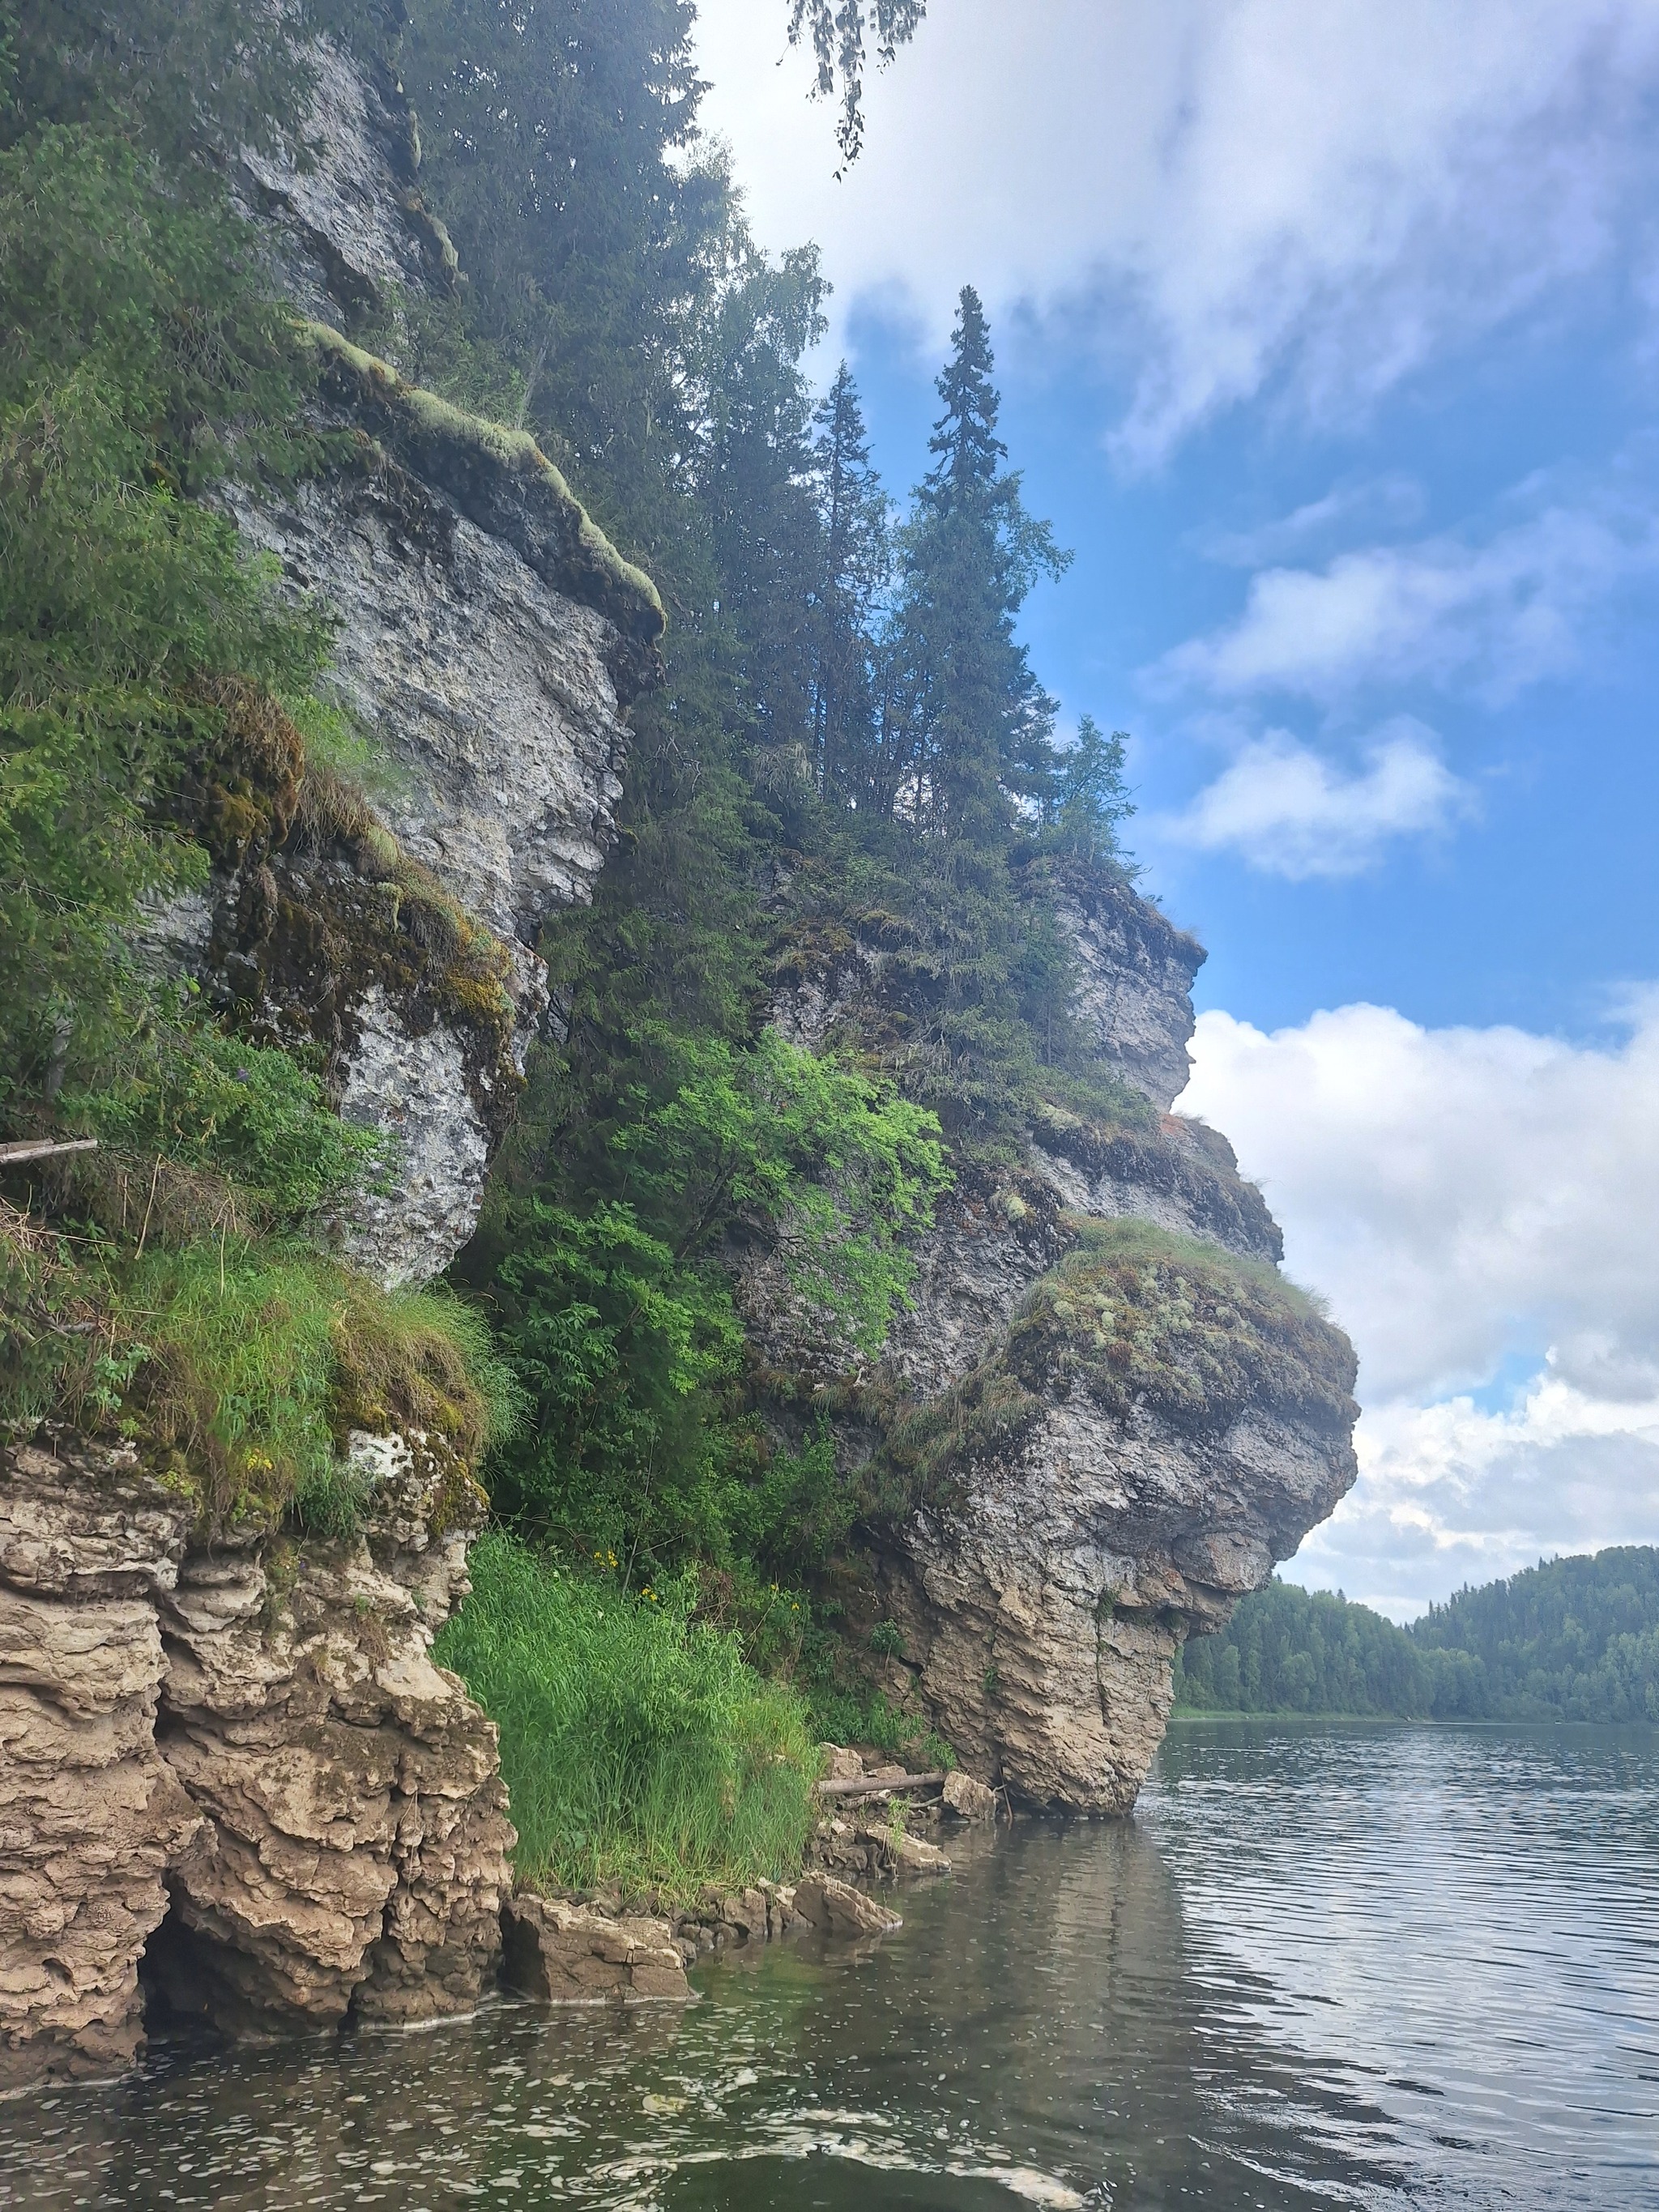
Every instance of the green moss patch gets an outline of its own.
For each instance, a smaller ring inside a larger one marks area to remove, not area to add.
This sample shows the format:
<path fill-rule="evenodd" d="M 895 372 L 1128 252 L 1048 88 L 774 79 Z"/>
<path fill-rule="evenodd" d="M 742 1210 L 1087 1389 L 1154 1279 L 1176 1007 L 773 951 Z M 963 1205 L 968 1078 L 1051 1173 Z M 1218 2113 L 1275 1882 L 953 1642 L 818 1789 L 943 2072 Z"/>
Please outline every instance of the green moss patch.
<path fill-rule="evenodd" d="M 1358 1414 L 1352 1394 L 1357 1370 L 1353 1348 L 1309 1298 L 1268 1264 L 1248 1261 L 1139 1222 L 1073 1218 L 1078 1246 L 1031 1289 L 1015 1319 L 1000 1363 L 1029 1389 L 1046 1395 L 1081 1387 L 1103 1407 L 1122 1414 L 1143 1401 L 1185 1425 L 1223 1426 L 1251 1403 L 1343 1433 Z"/>
<path fill-rule="evenodd" d="M 528 433 L 476 416 L 403 379 L 390 364 L 354 345 L 325 325 L 307 323 L 303 331 L 325 362 L 325 376 L 361 422 L 418 474 L 447 491 L 478 525 L 506 538 L 553 587 L 606 615 L 626 640 L 651 649 L 665 631 L 666 614 L 650 576 L 623 556 L 591 519 L 560 471 Z"/>
<path fill-rule="evenodd" d="M 377 985 L 416 1036 L 441 1022 L 460 1036 L 470 1086 L 486 1126 L 498 1133 L 520 1085 L 513 1054 L 517 1020 L 511 954 L 384 828 L 361 789 L 312 753 L 288 710 L 260 687 L 228 680 L 201 689 L 181 786 L 168 796 L 174 822 L 195 833 L 209 850 L 222 884 L 210 963 L 225 980 L 239 1027 L 289 1048 L 314 1046 L 330 1056 L 350 1042 L 354 1007 Z"/>
<path fill-rule="evenodd" d="M 1357 1361 L 1346 1338 L 1324 1318 L 1313 1301 L 1267 1263 L 1250 1261 L 1135 1220 L 1106 1221 L 1066 1214 L 1061 1223 L 1075 1246 L 1028 1291 L 999 1351 L 951 1388 L 920 1406 L 895 1392 L 865 1389 L 860 1409 L 878 1424 L 884 1441 L 860 1477 L 861 1517 L 872 1523 L 898 1521 L 921 1504 L 944 1504 L 975 1462 L 1018 1447 L 1050 1404 L 1079 1390 L 1119 1418 L 1145 1405 L 1185 1429 L 1219 1431 L 1253 1404 L 1330 1435 L 1346 1437 L 1358 1412 L 1352 1396 Z"/>

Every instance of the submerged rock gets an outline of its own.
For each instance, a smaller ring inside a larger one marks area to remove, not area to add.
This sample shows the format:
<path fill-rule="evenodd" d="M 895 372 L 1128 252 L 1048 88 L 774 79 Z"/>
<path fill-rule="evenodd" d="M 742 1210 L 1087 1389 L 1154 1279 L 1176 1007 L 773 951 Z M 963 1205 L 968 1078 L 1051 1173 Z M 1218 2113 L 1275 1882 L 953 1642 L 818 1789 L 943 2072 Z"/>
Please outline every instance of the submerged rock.
<path fill-rule="evenodd" d="M 868 1893 L 829 1873 L 816 1870 L 805 1875 L 795 1888 L 793 1908 L 796 1917 L 811 1928 L 831 1936 L 870 1936 L 887 1934 L 902 1925 L 902 1917 Z"/>

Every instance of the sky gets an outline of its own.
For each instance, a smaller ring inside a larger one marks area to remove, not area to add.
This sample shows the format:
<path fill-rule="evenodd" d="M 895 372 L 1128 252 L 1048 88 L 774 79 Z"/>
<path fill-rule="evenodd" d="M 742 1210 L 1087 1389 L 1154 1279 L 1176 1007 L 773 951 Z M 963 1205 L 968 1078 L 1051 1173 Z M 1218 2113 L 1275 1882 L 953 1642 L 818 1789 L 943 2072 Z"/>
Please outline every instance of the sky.
<path fill-rule="evenodd" d="M 1359 1482 L 1283 1571 L 1408 1619 L 1433 1601 L 1552 1554 L 1659 1538 L 1659 0 L 933 0 L 914 45 L 869 86 L 865 154 L 838 181 L 832 107 L 808 103 L 809 65 L 785 40 L 786 0 L 700 0 L 706 125 L 728 143 L 757 237 L 772 250 L 815 240 L 835 289 L 817 375 L 851 360 L 889 489 L 902 495 L 920 476 L 957 291 L 973 283 L 991 313 L 1010 462 L 1075 561 L 1027 610 L 1024 635 L 1063 713 L 1128 731 L 1142 886 L 1207 945 L 1186 1110 L 1225 1129 L 1285 1227 L 1288 1272 L 1324 1294 L 1360 1353 Z"/>

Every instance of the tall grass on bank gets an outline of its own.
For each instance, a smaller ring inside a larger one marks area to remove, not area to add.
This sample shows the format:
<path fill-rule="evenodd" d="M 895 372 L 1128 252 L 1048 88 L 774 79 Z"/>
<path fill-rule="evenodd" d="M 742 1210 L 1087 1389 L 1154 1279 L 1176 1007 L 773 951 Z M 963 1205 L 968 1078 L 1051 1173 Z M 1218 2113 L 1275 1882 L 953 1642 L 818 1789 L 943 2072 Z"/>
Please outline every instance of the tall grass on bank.
<path fill-rule="evenodd" d="M 666 1899 L 688 1899 L 710 1883 L 725 1889 L 797 1869 L 812 1821 L 817 1762 L 805 1705 L 789 1687 L 763 1679 L 745 1662 L 735 1635 L 688 1619 L 688 1589 L 635 1595 L 611 1583 L 579 1577 L 494 1531 L 471 1553 L 472 1595 L 438 1640 L 437 1657 L 460 1674 L 501 1729 L 502 1766 L 520 1836 L 515 1864 L 523 1881 L 580 1889 L 613 1885 L 629 1895 L 653 1888 Z"/>

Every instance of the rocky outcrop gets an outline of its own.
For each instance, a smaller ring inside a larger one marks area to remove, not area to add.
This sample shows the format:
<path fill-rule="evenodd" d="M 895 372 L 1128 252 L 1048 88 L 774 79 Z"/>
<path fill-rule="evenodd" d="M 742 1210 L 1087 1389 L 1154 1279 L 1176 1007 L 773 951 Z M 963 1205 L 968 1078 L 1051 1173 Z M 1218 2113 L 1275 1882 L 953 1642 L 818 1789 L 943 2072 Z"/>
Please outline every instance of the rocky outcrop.
<path fill-rule="evenodd" d="M 838 1936 L 874 1936 L 891 1932 L 902 1925 L 902 1917 L 872 1896 L 831 1875 L 814 1871 L 805 1875 L 795 1889 L 793 1905 L 796 1916 L 807 1925 L 825 1935 Z"/>
<path fill-rule="evenodd" d="M 310 97 L 290 148 L 243 149 L 234 179 L 239 199 L 264 232 L 284 294 L 313 314 L 352 319 L 395 309 L 402 295 L 451 291 L 459 281 L 456 258 L 444 227 L 428 210 L 419 191 L 420 139 L 417 121 L 394 76 L 381 64 L 363 62 L 326 37 L 312 41 L 305 51 L 313 81 Z"/>
<path fill-rule="evenodd" d="M 1056 899 L 1057 918 L 1078 955 L 1079 985 L 1074 1009 L 1103 1064 L 1165 1111 L 1187 1085 L 1189 1066 L 1187 1047 L 1195 1024 L 1189 995 L 1192 981 L 1206 955 L 1195 939 L 1175 927 L 1159 909 L 1114 877 L 1077 869 L 1070 872 Z"/>
<path fill-rule="evenodd" d="M 1118 1813 L 1132 1806 L 1170 1711 L 1172 1659 L 1185 1636 L 1218 1626 L 1352 1484 L 1353 1356 L 1346 1339 L 1277 1273 L 1283 1243 L 1259 1191 L 1243 1180 L 1224 1137 L 1170 1110 L 1186 1083 L 1194 1017 L 1188 991 L 1203 951 L 1121 880 L 1072 871 L 1055 888 L 1058 918 L 1078 957 L 1074 1018 L 1095 1048 L 1094 1109 L 1047 1103 L 1033 1109 L 1022 1158 L 958 1160 L 957 1181 L 917 1249 L 912 1307 L 896 1321 L 878 1374 L 837 1376 L 834 1348 L 808 1342 L 774 1259 L 744 1255 L 744 1309 L 767 1370 L 809 1374 L 837 1426 L 842 1459 L 871 1499 L 876 1533 L 850 1625 L 879 1638 L 889 1693 L 929 1715 L 974 1777 L 1028 1804 Z M 799 928 L 774 1015 L 787 1032 L 815 1047 L 871 1030 L 869 1010 L 891 986 L 878 932 Z"/>
<path fill-rule="evenodd" d="M 0 1955 L 0 2076 L 111 2071 L 131 2056 L 143 2033 L 139 1967 L 153 1999 L 242 2035 L 364 2017 L 408 2021 L 471 2008 L 495 1978 L 511 1840 L 493 1726 L 428 1654 L 433 1636 L 465 1588 L 465 1555 L 478 1496 L 452 1455 L 418 1439 L 358 1438 L 354 1452 L 368 1493 L 362 1537 L 304 1544 L 254 1527 L 198 1541 L 195 1503 L 143 1475 L 131 1452 L 61 1435 L 8 1448 L 0 1466 L 0 1705 L 7 1738 L 0 1872 L 8 1936 Z"/>
<path fill-rule="evenodd" d="M 653 677 L 662 609 L 648 580 L 615 555 L 531 441 L 477 422 L 403 384 L 393 372 L 319 326 L 319 427 L 337 434 L 335 463 L 280 495 L 224 495 L 245 540 L 275 558 L 294 592 L 319 596 L 338 619 L 332 681 L 341 706 L 371 736 L 392 769 L 369 800 L 314 763 L 298 768 L 283 803 L 283 763 L 237 749 L 234 713 L 203 778 L 214 789 L 251 782 L 254 815 L 206 823 L 216 866 L 207 891 L 159 918 L 153 933 L 252 1032 L 322 1044 L 342 1109 L 396 1140 L 392 1170 L 345 1226 L 348 1250 L 389 1283 L 425 1279 L 446 1266 L 476 1224 L 489 1157 L 512 1099 L 528 1036 L 547 1006 L 538 935 L 552 908 L 588 896 L 613 835 L 629 699 Z"/>
<path fill-rule="evenodd" d="M 337 623 L 330 683 L 346 720 L 369 737 L 380 763 L 365 794 L 250 699 L 204 701 L 223 721 L 179 811 L 213 854 L 210 884 L 151 917 L 144 934 L 154 954 L 190 975 L 249 1034 L 321 1048 L 340 1109 L 392 1140 L 385 1170 L 339 1229 L 347 1254 L 391 1285 L 439 1273 L 471 1235 L 530 1036 L 548 1009 L 538 939 L 550 909 L 588 896 L 613 836 L 633 698 L 658 678 L 664 609 L 651 580 L 617 554 L 531 438 L 450 406 L 346 338 L 368 319 L 393 343 L 413 298 L 451 293 L 459 282 L 453 248 L 419 195 L 419 132 L 398 84 L 384 69 L 323 38 L 307 49 L 314 86 L 293 151 L 243 149 L 236 188 L 265 242 L 280 289 L 304 312 L 319 372 L 309 418 L 319 458 L 310 473 L 279 483 L 222 483 L 210 494 L 251 548 L 271 557 L 289 591 L 324 605 Z"/>
<path fill-rule="evenodd" d="M 64 1436 L 46 1436 L 5 1449 L 0 1481 L 0 2090 L 42 2077 L 112 2074 L 131 2060 L 143 2035 L 137 1968 L 146 1945 L 167 1911 L 166 1870 L 201 1829 L 202 1814 L 156 1749 L 154 1729 L 165 1670 L 157 1601 L 174 1585 L 192 1516 L 190 1504 L 141 1472 L 131 1446 L 102 1447 Z"/>
<path fill-rule="evenodd" d="M 562 1899 L 523 1893 L 511 1899 L 503 1911 L 504 1980 L 511 1990 L 544 2002 L 588 2004 L 692 2002 L 693 1994 L 685 1978 L 685 1961 L 665 1919 L 647 1916 L 611 1915 Z"/>

